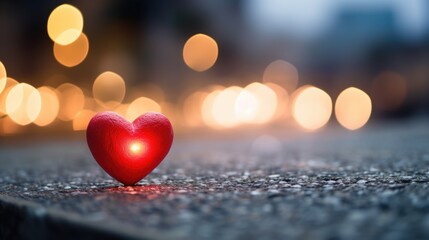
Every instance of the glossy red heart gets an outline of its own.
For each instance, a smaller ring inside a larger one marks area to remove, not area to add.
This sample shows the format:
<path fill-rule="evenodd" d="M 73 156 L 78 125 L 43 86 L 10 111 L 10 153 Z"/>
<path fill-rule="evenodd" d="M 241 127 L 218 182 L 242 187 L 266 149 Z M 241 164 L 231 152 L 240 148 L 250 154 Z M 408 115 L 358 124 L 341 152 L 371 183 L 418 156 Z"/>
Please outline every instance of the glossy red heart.
<path fill-rule="evenodd" d="M 131 123 L 114 112 L 102 112 L 94 116 L 91 120 L 87 128 L 87 142 L 93 156 L 100 166 L 111 176 L 125 185 L 133 185 L 139 181 L 155 169 L 168 153 L 173 141 L 173 131 L 172 126 L 168 119 L 162 114 L 151 112 L 143 114 Z"/>

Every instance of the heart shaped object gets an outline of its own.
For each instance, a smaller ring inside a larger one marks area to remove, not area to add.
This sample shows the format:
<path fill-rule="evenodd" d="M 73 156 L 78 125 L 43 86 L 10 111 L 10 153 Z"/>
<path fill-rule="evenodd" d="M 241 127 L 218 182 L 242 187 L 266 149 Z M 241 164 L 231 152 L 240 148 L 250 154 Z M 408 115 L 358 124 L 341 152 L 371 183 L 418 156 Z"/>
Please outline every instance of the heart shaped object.
<path fill-rule="evenodd" d="M 155 169 L 168 153 L 173 141 L 173 131 L 172 126 L 168 119 L 162 114 L 151 112 L 143 114 L 131 123 L 119 115 L 113 112 L 101 112 L 94 116 L 91 120 L 87 128 L 87 142 L 93 156 L 100 166 L 111 176 L 120 182 L 126 185 L 133 185 L 139 181 Z"/>

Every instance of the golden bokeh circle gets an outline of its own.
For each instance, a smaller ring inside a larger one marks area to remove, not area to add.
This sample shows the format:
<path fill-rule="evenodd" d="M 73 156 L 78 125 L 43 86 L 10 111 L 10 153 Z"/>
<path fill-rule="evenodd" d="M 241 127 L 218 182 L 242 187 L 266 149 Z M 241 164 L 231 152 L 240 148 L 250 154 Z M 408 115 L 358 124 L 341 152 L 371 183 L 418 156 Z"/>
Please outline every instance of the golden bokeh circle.
<path fill-rule="evenodd" d="M 26 83 L 19 83 L 13 87 L 8 93 L 6 99 L 6 112 L 11 119 L 16 123 L 20 125 L 25 125 L 29 124 L 35 120 L 38 116 L 40 112 L 41 108 L 41 96 L 38 90 L 32 86 Z"/>
<path fill-rule="evenodd" d="M 80 88 L 73 84 L 69 83 L 65 83 L 56 88 L 59 95 L 60 109 L 58 114 L 58 118 L 64 121 L 70 121 L 74 119 L 77 115 L 83 108 L 85 103 L 85 97 L 83 92 Z"/>
<path fill-rule="evenodd" d="M 260 107 L 260 102 L 255 94 L 247 90 L 242 88 L 239 92 L 234 104 L 236 117 L 240 123 L 252 123 L 256 118 L 259 113 L 258 111 Z"/>
<path fill-rule="evenodd" d="M 83 28 L 83 17 L 80 11 L 75 7 L 71 5 L 67 4 L 62 4 L 53 10 L 48 18 L 47 29 L 49 37 L 56 43 L 62 45 L 66 45 L 70 44 L 76 40 L 81 35 Z"/>
<path fill-rule="evenodd" d="M 6 85 L 7 79 L 7 73 L 5 68 L 2 62 L 0 60 L 0 93 L 4 90 Z"/>
<path fill-rule="evenodd" d="M 366 124 L 370 117 L 372 109 L 371 99 L 365 92 L 359 89 L 352 87 L 350 87 L 341 92 L 337 98 L 335 105 L 335 114 L 338 121 L 342 126 L 350 130 L 355 130 L 360 128 Z"/>
<path fill-rule="evenodd" d="M 258 102 L 257 113 L 255 117 L 252 121 L 252 123 L 259 124 L 265 123 L 271 120 L 274 116 L 277 110 L 278 103 L 277 102 L 277 95 L 272 89 L 265 85 L 261 83 L 257 82 L 253 82 L 245 87 L 244 89 L 250 92 L 254 96 L 255 96 Z"/>
<path fill-rule="evenodd" d="M 187 66 L 196 71 L 200 72 L 205 71 L 212 67 L 215 63 L 218 57 L 218 46 L 215 40 L 209 36 L 204 34 L 196 34 L 187 40 L 184 46 L 183 51 L 183 58 Z"/>
<path fill-rule="evenodd" d="M 93 84 L 93 96 L 97 103 L 107 109 L 112 109 L 116 107 L 121 103 L 125 96 L 126 88 L 125 82 L 121 76 L 115 73 L 110 71 L 106 71 L 99 75 L 96 79 Z"/>
<path fill-rule="evenodd" d="M 75 41 L 67 45 L 61 45 L 55 42 L 53 49 L 55 59 L 61 64 L 67 67 L 73 67 L 81 63 L 86 57 L 88 53 L 89 49 L 89 42 L 87 37 L 83 32 Z"/>
<path fill-rule="evenodd" d="M 38 90 L 41 96 L 41 110 L 39 115 L 34 121 L 35 124 L 39 126 L 46 126 L 53 122 L 57 117 L 58 115 L 60 104 L 57 92 L 53 88 L 45 86 L 38 88 Z"/>
<path fill-rule="evenodd" d="M 212 108 L 211 110 L 213 118 L 217 125 L 227 128 L 236 127 L 240 122 L 238 118 L 237 119 L 236 107 L 235 103 L 240 93 L 242 88 L 236 86 L 232 86 L 223 90 L 214 98 Z"/>
<path fill-rule="evenodd" d="M 201 106 L 201 114 L 203 122 L 208 126 L 217 129 L 221 128 L 214 119 L 213 110 L 212 112 L 214 102 L 216 98 L 223 90 L 224 89 L 216 89 L 205 96 Z"/>
<path fill-rule="evenodd" d="M 15 79 L 7 77 L 5 86 L 3 90 L 0 94 L 0 116 L 2 116 L 6 114 L 6 100 L 8 93 L 12 88 L 13 87 L 18 84 L 18 80 L 17 82 Z"/>
<path fill-rule="evenodd" d="M 185 121 L 186 124 L 191 127 L 196 127 L 201 126 L 203 122 L 201 114 L 201 107 L 205 98 L 208 94 L 207 92 L 202 91 L 198 91 L 193 93 L 187 97 L 183 104 L 183 117 Z"/>
<path fill-rule="evenodd" d="M 292 114 L 296 122 L 302 127 L 307 130 L 311 131 L 316 130 L 324 126 L 329 120 L 332 113 L 332 101 L 329 95 L 324 91 L 316 87 L 312 86 L 304 86 L 301 88 L 296 90 L 296 94 L 294 94 L 294 98 L 292 102 Z"/>
<path fill-rule="evenodd" d="M 126 112 L 126 119 L 131 122 L 133 121 L 141 115 L 147 112 L 161 112 L 161 108 L 159 104 L 153 100 L 149 98 L 145 97 L 139 97 L 129 104 L 128 108 Z"/>
<path fill-rule="evenodd" d="M 288 92 L 284 88 L 277 84 L 269 82 L 270 83 L 265 83 L 264 85 L 268 87 L 274 91 L 277 97 L 277 108 L 276 112 L 274 116 L 275 119 L 285 119 L 289 117 L 290 116 L 289 101 L 289 97 L 290 99 Z"/>
<path fill-rule="evenodd" d="M 93 116 L 97 113 L 91 110 L 84 109 L 80 111 L 73 120 L 72 125 L 74 131 L 82 131 L 86 130 L 89 123 Z"/>

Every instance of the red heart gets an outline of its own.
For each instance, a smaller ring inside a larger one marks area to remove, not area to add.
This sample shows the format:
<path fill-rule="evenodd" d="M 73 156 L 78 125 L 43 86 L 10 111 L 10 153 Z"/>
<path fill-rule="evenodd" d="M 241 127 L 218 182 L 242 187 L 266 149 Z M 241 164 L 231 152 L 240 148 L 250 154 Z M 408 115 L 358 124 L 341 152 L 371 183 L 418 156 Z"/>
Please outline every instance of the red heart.
<path fill-rule="evenodd" d="M 150 112 L 143 114 L 131 123 L 126 120 L 119 115 L 113 112 L 102 112 L 94 116 L 91 120 L 87 128 L 87 142 L 93 156 L 100 166 L 112 177 L 126 185 L 133 185 L 150 173 L 155 169 L 168 153 L 173 141 L 173 130 L 170 122 L 163 114 Z"/>

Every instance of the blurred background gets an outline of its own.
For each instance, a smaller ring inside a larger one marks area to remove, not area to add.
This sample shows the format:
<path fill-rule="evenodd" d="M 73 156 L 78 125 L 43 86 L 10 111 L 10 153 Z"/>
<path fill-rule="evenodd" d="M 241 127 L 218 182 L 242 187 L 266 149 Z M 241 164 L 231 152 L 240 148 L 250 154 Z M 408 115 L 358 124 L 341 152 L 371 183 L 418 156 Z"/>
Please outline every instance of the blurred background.
<path fill-rule="evenodd" d="M 0 103 L 0 133 L 4 138 L 28 136 L 63 136 L 83 131 L 94 114 L 103 111 L 115 111 L 131 121 L 144 112 L 151 111 L 163 112 L 172 122 L 177 134 L 226 131 L 243 132 L 253 129 L 278 129 L 301 132 L 316 131 L 332 126 L 355 131 L 372 122 L 382 123 L 427 117 L 429 111 L 429 2 L 425 0 L 352 0 L 346 1 L 336 0 L 264 1 L 260 0 L 176 1 L 70 1 L 65 5 L 60 1 L 1 1 L 0 6 Z"/>

